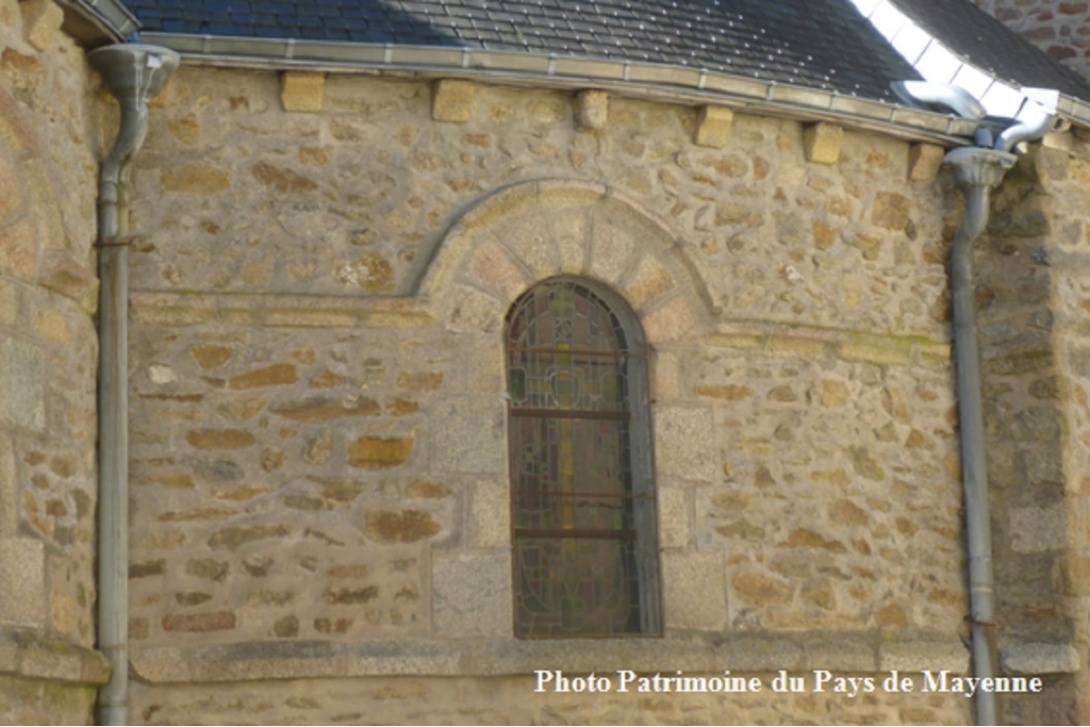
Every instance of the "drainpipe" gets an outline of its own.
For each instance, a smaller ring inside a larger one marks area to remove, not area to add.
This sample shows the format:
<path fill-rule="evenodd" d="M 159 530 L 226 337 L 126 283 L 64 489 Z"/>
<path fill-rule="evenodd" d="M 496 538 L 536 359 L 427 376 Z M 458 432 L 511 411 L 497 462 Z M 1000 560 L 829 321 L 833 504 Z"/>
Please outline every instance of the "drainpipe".
<path fill-rule="evenodd" d="M 998 186 L 1018 158 L 1012 152 L 1020 142 L 1039 139 L 1054 125 L 1055 117 L 1041 109 L 1033 119 L 1009 126 L 996 137 L 992 148 L 964 147 L 952 150 L 944 161 L 954 167 L 956 181 L 967 197 L 966 213 L 952 243 L 950 276 L 952 292 L 963 486 L 968 547 L 972 648 L 974 676 L 991 679 L 998 673 L 989 490 L 986 462 L 981 384 L 972 265 L 972 246 L 986 227 L 989 215 L 990 190 Z M 976 697 L 977 725 L 995 725 L 997 717 L 995 693 L 981 690 Z M 976 135 L 978 140 L 991 138 L 991 133 L 983 125 Z"/>
<path fill-rule="evenodd" d="M 167 75 L 179 64 L 179 55 L 167 49 L 135 44 L 118 44 L 97 49 L 88 55 L 89 62 L 101 73 L 103 80 L 119 102 L 121 110 L 120 128 L 113 148 L 99 170 L 98 233 L 100 291 L 98 318 L 99 331 L 98 446 L 99 468 L 98 523 L 98 649 L 112 662 L 110 681 L 99 690 L 97 722 L 104 725 L 128 725 L 127 705 L 128 647 L 128 435 L 127 348 L 128 256 L 127 226 L 124 203 L 127 172 L 145 138 L 148 121 L 148 100 L 158 93 Z"/>
<path fill-rule="evenodd" d="M 972 246 L 986 227 L 989 214 L 990 191 L 1001 182 L 1006 172 L 1016 162 L 1016 156 L 1008 152 L 976 147 L 961 147 L 950 152 L 944 161 L 954 167 L 957 182 L 966 195 L 967 205 L 965 216 L 953 239 L 950 271 L 952 292 L 962 471 L 968 550 L 973 667 L 975 676 L 983 678 L 995 677 L 997 670 L 994 585 L 988 487 L 972 265 Z M 979 691 L 976 697 L 977 725 L 992 725 L 996 723 L 995 695 L 989 691 Z"/>

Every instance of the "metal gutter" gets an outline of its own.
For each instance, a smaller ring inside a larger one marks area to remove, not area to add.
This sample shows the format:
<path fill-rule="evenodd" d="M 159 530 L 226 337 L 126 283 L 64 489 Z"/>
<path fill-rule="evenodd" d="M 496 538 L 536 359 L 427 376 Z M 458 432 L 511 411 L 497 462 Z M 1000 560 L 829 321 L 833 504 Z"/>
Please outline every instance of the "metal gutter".
<path fill-rule="evenodd" d="M 429 77 L 458 77 L 490 80 L 497 83 L 572 88 L 593 87 L 662 102 L 723 105 L 808 120 L 829 120 L 860 128 L 878 130 L 902 138 L 958 146 L 974 133 L 976 124 L 957 117 L 829 91 L 694 68 L 639 62 L 466 48 L 236 37 L 149 32 L 140 34 L 143 40 L 179 52 L 184 63 L 219 67 L 276 70 L 306 69 L 342 73 L 379 72 Z"/>
<path fill-rule="evenodd" d="M 118 0 L 55 0 L 65 13 L 65 25 L 67 30 L 77 38 L 90 43 L 101 42 L 120 41 L 136 33 L 141 26 L 136 17 Z"/>

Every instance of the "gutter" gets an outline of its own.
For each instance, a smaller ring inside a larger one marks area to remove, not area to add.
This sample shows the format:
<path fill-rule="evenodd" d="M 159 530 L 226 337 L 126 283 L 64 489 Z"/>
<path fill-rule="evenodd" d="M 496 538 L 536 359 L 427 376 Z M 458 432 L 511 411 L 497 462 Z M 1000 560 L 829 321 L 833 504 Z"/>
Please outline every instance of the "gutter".
<path fill-rule="evenodd" d="M 432 77 L 457 77 L 509 84 L 571 89 L 596 88 L 666 103 L 723 105 L 807 121 L 827 120 L 858 128 L 880 131 L 903 139 L 955 146 L 971 136 L 977 125 L 956 116 L 824 90 L 688 67 L 610 59 L 470 48 L 278 39 L 144 32 L 141 39 L 175 50 L 187 64 L 267 70 L 307 70 L 344 73 L 376 73 Z M 1090 125 L 1090 106 L 1086 118 Z"/>
<path fill-rule="evenodd" d="M 64 30 L 90 48 L 106 43 L 120 41 L 136 33 L 140 27 L 139 20 L 118 0 L 55 0 L 64 12 Z"/>
<path fill-rule="evenodd" d="M 148 121 L 148 101 L 159 91 L 167 75 L 178 65 L 180 58 L 168 49 L 132 44 L 109 45 L 88 54 L 88 61 L 98 70 L 121 107 L 120 128 L 114 146 L 99 170 L 98 237 L 100 287 L 98 323 L 99 327 L 98 454 L 99 473 L 98 518 L 98 602 L 97 647 L 112 663 L 111 680 L 100 690 L 97 711 L 99 725 L 128 724 L 128 401 L 127 360 L 128 244 L 125 205 L 126 176 L 146 136 Z"/>

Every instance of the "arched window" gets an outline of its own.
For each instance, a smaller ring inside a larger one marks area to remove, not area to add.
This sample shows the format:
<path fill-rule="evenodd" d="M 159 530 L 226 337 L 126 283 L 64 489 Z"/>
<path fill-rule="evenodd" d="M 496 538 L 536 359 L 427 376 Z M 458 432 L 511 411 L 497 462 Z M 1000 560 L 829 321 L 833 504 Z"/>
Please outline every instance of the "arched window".
<path fill-rule="evenodd" d="M 623 300 L 587 282 L 558 277 L 538 284 L 519 298 L 508 313 L 506 333 L 509 398 L 509 437 L 516 636 L 526 637 L 653 635 L 661 633 L 656 523 L 646 376 L 646 356 L 639 324 Z"/>

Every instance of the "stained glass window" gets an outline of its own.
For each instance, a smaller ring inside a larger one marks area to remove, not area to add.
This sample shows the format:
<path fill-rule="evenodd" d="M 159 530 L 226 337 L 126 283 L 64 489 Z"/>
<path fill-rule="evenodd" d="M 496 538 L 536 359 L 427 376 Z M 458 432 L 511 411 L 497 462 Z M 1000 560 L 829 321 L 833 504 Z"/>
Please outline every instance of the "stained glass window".
<path fill-rule="evenodd" d="M 507 320 L 507 346 L 515 613 L 515 635 L 522 637 L 573 637 L 657 634 L 660 630 L 654 487 L 652 483 L 644 353 L 637 323 L 621 300 L 582 281 L 556 278 L 533 287 L 514 304 Z"/>

